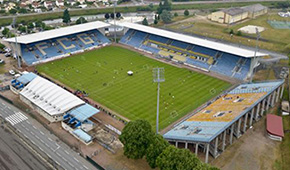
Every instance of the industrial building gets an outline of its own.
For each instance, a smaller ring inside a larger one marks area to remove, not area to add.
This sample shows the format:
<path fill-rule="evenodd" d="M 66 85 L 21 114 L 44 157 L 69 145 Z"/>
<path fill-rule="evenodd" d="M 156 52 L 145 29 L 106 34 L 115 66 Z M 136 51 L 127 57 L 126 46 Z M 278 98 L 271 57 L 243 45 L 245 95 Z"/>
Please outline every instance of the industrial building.
<path fill-rule="evenodd" d="M 244 20 L 248 18 L 254 18 L 258 16 L 266 14 L 268 12 L 268 8 L 260 4 L 256 4 L 252 5 L 243 7 L 235 7 L 224 9 L 220 11 L 214 12 L 209 15 L 208 14 L 208 19 L 215 22 L 226 24 L 231 24 Z"/>

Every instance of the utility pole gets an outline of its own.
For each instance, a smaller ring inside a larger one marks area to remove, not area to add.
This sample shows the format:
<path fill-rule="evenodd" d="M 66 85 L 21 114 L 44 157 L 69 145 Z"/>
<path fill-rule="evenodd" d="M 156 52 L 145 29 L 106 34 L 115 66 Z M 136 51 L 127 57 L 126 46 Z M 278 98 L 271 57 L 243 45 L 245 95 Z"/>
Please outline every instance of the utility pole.
<path fill-rule="evenodd" d="M 164 70 L 164 68 L 160 68 L 156 67 L 158 68 L 153 68 L 153 82 L 154 82 L 158 84 L 157 89 L 157 108 L 156 123 L 156 134 L 158 134 L 159 130 L 159 103 L 160 87 L 160 83 L 165 81 Z"/>
<path fill-rule="evenodd" d="M 251 72 L 250 83 L 252 83 L 255 69 L 256 61 L 256 54 L 258 50 L 258 43 L 260 36 L 260 34 L 257 27 L 256 28 L 256 34 L 257 36 L 256 41 L 256 45 L 254 55 L 254 59 L 252 63 L 253 63 L 251 68 Z"/>
<path fill-rule="evenodd" d="M 14 50 L 15 54 L 14 54 L 17 60 L 18 64 L 18 68 L 21 68 L 21 63 L 20 58 L 18 54 L 18 50 L 17 35 L 17 30 L 15 24 L 16 26 L 16 17 L 13 17 L 13 23 L 12 24 L 14 29 L 15 39 L 15 49 Z"/>

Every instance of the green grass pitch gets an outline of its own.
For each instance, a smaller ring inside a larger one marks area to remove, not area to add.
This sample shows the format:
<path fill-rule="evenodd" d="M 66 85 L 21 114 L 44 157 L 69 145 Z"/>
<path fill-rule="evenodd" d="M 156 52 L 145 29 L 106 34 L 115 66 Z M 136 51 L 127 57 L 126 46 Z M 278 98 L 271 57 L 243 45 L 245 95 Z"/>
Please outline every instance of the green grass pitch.
<path fill-rule="evenodd" d="M 157 67 L 163 67 L 165 70 L 165 82 L 161 83 L 160 100 L 160 129 L 164 128 L 196 108 L 229 87 L 231 85 L 224 81 L 186 69 L 176 67 L 148 58 L 140 54 L 120 47 L 113 46 L 109 46 L 101 49 L 87 52 L 67 58 L 36 66 L 37 70 L 61 82 L 74 89 L 84 90 L 88 93 L 90 98 L 98 102 L 121 115 L 131 120 L 141 119 L 145 119 L 149 121 L 154 128 L 155 126 L 156 117 L 157 89 L 157 84 L 153 82 L 152 68 Z M 134 76 L 128 76 L 126 72 L 130 70 L 134 72 Z"/>

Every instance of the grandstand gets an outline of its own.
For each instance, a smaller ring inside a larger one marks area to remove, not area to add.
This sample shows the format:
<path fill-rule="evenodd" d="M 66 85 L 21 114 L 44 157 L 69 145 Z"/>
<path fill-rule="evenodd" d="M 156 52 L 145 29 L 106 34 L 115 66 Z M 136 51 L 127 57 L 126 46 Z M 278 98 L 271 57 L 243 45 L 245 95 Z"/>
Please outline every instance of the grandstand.
<path fill-rule="evenodd" d="M 284 88 L 283 84 L 285 80 L 279 80 L 277 81 L 242 84 L 223 94 L 211 101 L 204 107 L 197 111 L 193 115 L 178 123 L 170 130 L 162 136 L 173 144 L 174 142 L 177 148 L 181 144 L 186 148 L 190 147 L 195 149 L 196 156 L 201 149 L 205 154 L 205 162 L 208 162 L 209 153 L 215 158 L 219 156 L 220 153 L 224 151 L 226 146 L 233 144 L 233 137 L 239 138 L 247 129 L 251 127 L 254 121 L 258 121 L 267 111 L 271 107 L 282 97 Z"/>
<path fill-rule="evenodd" d="M 252 51 L 236 47 L 202 39 L 180 34 L 155 28 L 131 23 L 120 23 L 120 25 L 128 29 L 125 35 L 121 38 L 120 43 L 128 45 L 140 50 L 155 54 L 172 60 L 207 72 L 211 71 L 217 73 L 240 80 L 243 80 L 250 76 L 250 68 L 255 65 L 253 59 L 254 55 L 254 51 Z M 268 54 L 257 52 L 256 57 L 266 56 Z"/>
<path fill-rule="evenodd" d="M 65 57 L 75 53 L 83 52 L 83 51 L 95 48 L 109 44 L 110 42 L 107 37 L 104 36 L 102 32 L 104 32 L 104 28 L 109 26 L 109 24 L 98 21 L 93 22 L 77 25 L 56 29 L 37 33 L 17 37 L 17 47 L 15 48 L 15 38 L 4 39 L 8 42 L 14 47 L 13 49 L 17 49 L 18 54 L 23 60 L 27 65 L 32 65 L 53 60 L 59 58 Z"/>

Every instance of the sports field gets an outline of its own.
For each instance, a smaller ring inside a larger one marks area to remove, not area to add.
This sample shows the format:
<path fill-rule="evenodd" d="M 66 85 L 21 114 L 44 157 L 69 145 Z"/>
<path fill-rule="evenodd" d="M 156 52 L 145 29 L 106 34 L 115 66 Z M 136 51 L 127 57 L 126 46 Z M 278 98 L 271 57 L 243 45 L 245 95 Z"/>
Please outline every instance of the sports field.
<path fill-rule="evenodd" d="M 157 84 L 152 82 L 152 69 L 155 67 L 163 67 L 165 70 L 165 82 L 161 83 L 160 100 L 160 129 L 162 129 L 188 113 L 229 87 L 230 84 L 221 80 L 202 74 L 185 69 L 175 67 L 146 57 L 140 54 L 120 47 L 113 46 L 109 46 L 96 50 L 87 52 L 67 58 L 36 66 L 38 71 L 56 79 L 74 89 L 84 90 L 88 93 L 90 98 L 98 102 L 119 114 L 131 120 L 142 119 L 147 119 L 155 128 L 156 110 L 156 104 Z M 128 76 L 126 72 L 130 70 L 134 72 L 134 76 Z"/>

